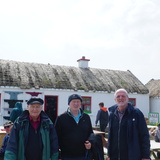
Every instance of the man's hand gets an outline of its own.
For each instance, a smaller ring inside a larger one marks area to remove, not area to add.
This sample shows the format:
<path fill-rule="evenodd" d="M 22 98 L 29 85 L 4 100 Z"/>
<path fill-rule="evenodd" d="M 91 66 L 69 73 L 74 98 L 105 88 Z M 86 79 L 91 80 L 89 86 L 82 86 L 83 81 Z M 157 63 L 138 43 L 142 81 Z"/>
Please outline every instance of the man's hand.
<path fill-rule="evenodd" d="M 87 149 L 91 149 L 91 143 L 89 141 L 85 141 L 85 148 Z"/>

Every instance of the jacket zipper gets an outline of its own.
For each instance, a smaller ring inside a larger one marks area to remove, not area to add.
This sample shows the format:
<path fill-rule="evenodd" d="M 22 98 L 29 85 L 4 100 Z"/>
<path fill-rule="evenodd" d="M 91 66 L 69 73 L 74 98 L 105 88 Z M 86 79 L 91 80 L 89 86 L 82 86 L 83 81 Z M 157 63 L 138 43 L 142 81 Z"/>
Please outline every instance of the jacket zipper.
<path fill-rule="evenodd" d="M 83 115 L 82 113 L 79 119 L 78 123 L 76 121 L 77 126 L 78 124 L 80 120 L 81 118 L 82 120 Z M 68 115 L 74 119 L 75 118 L 73 116 L 68 113 Z M 75 121 L 76 120 L 74 120 L 74 121 Z"/>
<path fill-rule="evenodd" d="M 119 123 L 118 136 L 118 152 L 119 150 L 118 155 L 118 160 L 120 160 L 120 128 L 121 124 L 121 120 L 120 118 Z"/>

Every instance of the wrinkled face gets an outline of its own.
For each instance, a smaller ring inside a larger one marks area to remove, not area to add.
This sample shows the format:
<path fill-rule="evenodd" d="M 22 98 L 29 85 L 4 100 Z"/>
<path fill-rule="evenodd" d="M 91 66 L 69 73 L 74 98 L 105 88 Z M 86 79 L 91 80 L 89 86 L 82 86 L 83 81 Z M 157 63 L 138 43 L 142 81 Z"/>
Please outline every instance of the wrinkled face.
<path fill-rule="evenodd" d="M 77 112 L 81 107 L 81 101 L 78 99 L 74 99 L 70 102 L 69 107 L 70 105 L 70 110 L 73 112 Z"/>
<path fill-rule="evenodd" d="M 34 103 L 36 104 L 32 104 L 28 105 L 28 110 L 30 115 L 33 119 L 37 119 L 39 116 L 42 110 L 42 105 L 38 103 Z"/>
<path fill-rule="evenodd" d="M 128 94 L 127 96 L 126 92 L 122 91 L 121 91 L 117 92 L 117 94 L 115 96 L 115 100 L 119 108 L 124 109 L 125 109 L 128 103 Z"/>
<path fill-rule="evenodd" d="M 11 130 L 13 125 L 9 125 L 11 126 L 5 126 L 4 128 L 7 134 L 10 134 Z"/>

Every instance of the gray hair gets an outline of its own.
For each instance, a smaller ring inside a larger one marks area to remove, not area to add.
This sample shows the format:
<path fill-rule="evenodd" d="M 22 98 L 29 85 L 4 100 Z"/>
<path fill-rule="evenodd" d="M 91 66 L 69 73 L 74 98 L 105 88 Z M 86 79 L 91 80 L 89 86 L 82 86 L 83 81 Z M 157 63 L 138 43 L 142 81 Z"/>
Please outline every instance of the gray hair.
<path fill-rule="evenodd" d="M 128 93 L 125 89 L 121 88 L 117 90 L 116 90 L 114 94 L 115 99 L 117 94 L 117 93 L 121 91 L 125 92 L 127 97 L 128 97 Z"/>

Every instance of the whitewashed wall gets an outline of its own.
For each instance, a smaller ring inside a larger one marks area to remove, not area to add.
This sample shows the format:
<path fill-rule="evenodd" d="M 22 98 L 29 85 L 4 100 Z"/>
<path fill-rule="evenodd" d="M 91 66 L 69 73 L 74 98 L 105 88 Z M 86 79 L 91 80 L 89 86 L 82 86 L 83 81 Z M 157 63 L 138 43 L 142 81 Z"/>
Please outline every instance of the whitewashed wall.
<path fill-rule="evenodd" d="M 3 109 L 9 107 L 8 103 L 4 102 L 4 99 L 10 99 L 10 95 L 7 93 L 4 92 L 7 91 L 11 91 L 24 92 L 23 94 L 18 94 L 18 100 L 23 100 L 23 109 L 26 109 L 27 103 L 26 105 L 26 100 L 28 100 L 31 96 L 31 95 L 24 93 L 27 92 L 42 92 L 42 94 L 40 94 L 37 96 L 43 99 L 44 99 L 44 96 L 47 95 L 58 96 L 58 115 L 62 113 L 67 110 L 68 106 L 68 96 L 75 93 L 78 94 L 80 94 L 82 96 L 86 96 L 91 97 L 92 103 L 91 101 L 92 108 L 92 112 L 93 113 L 89 114 L 93 125 L 95 124 L 96 115 L 99 108 L 98 104 L 101 102 L 104 102 L 105 107 L 109 107 L 115 104 L 114 99 L 114 93 L 100 92 L 89 92 L 79 91 L 75 92 L 71 90 L 63 90 L 47 89 L 43 89 L 37 90 L 33 89 L 27 90 L 22 90 L 18 88 L 13 88 L 7 87 L 9 88 L 4 87 L 3 89 L 1 86 L 0 90 L 1 96 L 1 101 L 0 120 L 0 125 L 4 125 L 3 124 L 6 120 L 3 119 L 3 116 L 7 116 L 9 115 L 7 111 Z M 143 112 L 145 116 L 148 116 L 149 108 L 149 95 L 147 94 L 143 95 L 139 94 L 129 94 L 129 98 L 136 98 L 136 107 L 137 107 Z"/>
<path fill-rule="evenodd" d="M 145 116 L 148 116 L 149 110 L 150 112 L 149 105 L 149 94 L 129 94 L 129 98 L 136 98 L 136 106 L 135 107 L 139 108 Z"/>
<path fill-rule="evenodd" d="M 159 112 L 160 114 L 160 98 L 156 97 L 154 98 L 150 98 L 150 111 L 153 112 Z"/>

